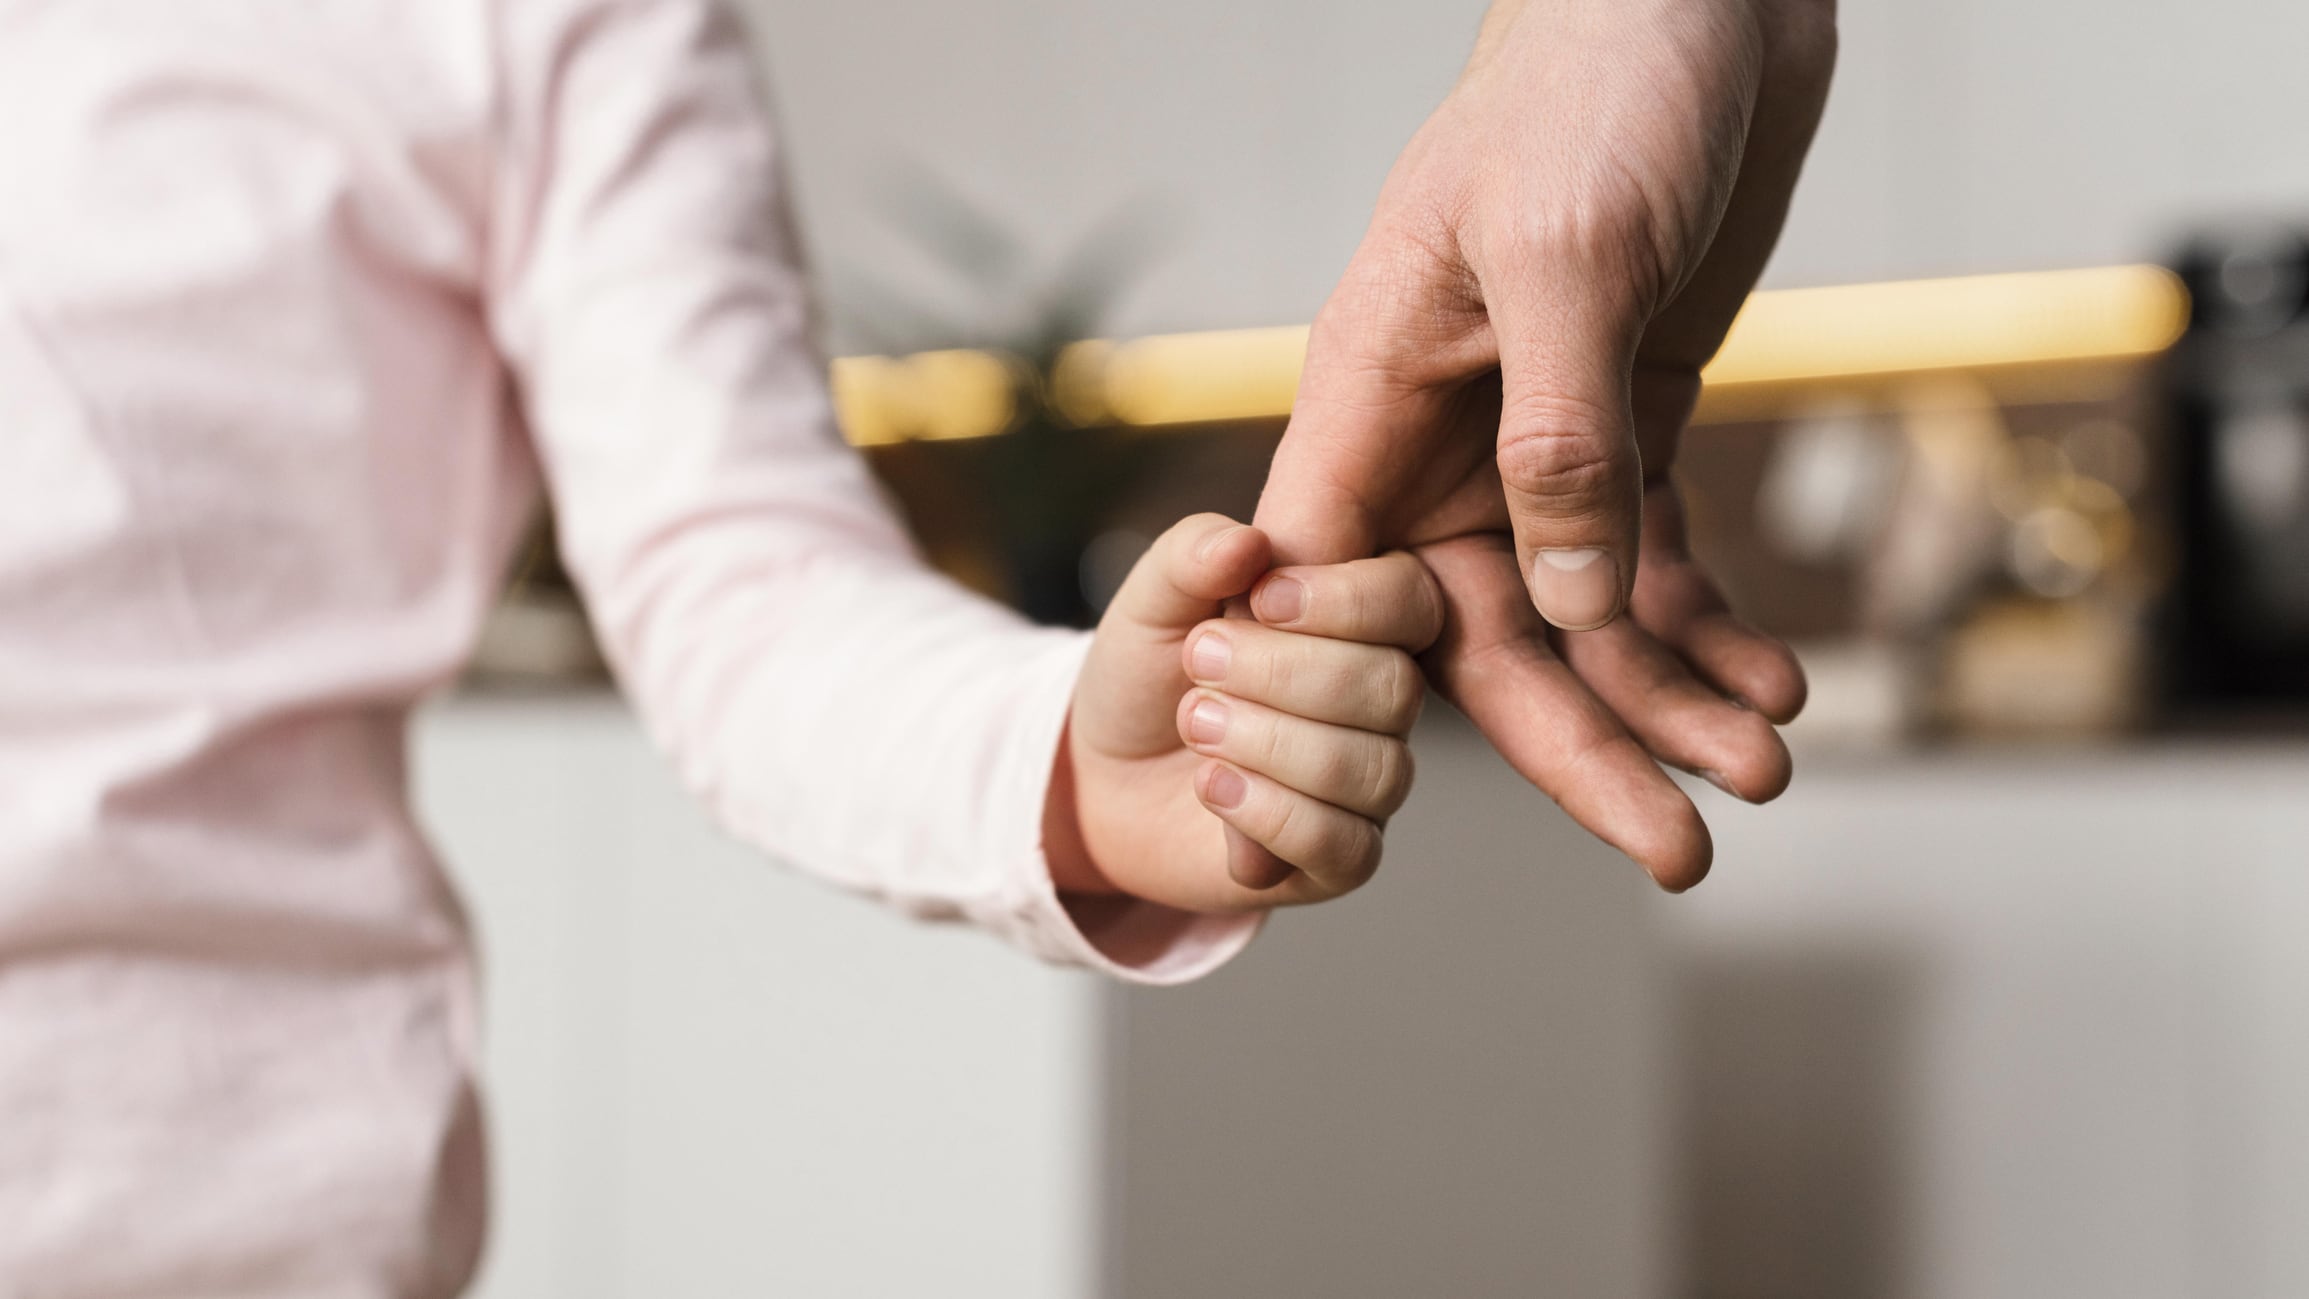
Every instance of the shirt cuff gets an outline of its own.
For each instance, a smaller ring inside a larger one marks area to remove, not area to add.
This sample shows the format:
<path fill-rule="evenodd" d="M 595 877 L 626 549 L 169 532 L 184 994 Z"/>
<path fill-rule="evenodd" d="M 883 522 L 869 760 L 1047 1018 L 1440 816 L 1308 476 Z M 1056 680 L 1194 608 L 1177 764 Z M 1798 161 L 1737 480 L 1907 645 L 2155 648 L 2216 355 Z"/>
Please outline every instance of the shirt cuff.
<path fill-rule="evenodd" d="M 1061 897 L 1051 875 L 1041 834 L 1059 747 L 1090 636 L 1061 637 L 1029 667 L 1030 679 L 1020 693 L 1015 742 L 1000 793 L 1010 807 L 1004 856 L 1008 872 L 998 897 L 973 910 L 972 920 L 1018 947 L 1052 963 L 1088 968 L 1136 985 L 1173 986 L 1197 980 L 1224 965 L 1247 947 L 1265 923 L 1265 912 L 1217 915 L 1194 913 L 1130 897 Z"/>

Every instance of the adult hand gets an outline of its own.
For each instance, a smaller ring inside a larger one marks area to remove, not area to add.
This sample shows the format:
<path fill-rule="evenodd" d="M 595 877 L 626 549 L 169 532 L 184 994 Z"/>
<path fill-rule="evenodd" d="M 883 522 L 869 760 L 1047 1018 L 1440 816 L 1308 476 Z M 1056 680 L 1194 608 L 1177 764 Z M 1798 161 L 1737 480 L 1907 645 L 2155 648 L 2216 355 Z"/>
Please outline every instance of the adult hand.
<path fill-rule="evenodd" d="M 1671 890 L 1688 887 L 1706 873 L 1713 850 L 1697 811 L 1652 759 L 1703 774 L 1750 801 L 1774 797 L 1788 780 L 1788 757 L 1772 726 L 1802 706 L 1803 676 L 1786 648 L 1736 622 L 1689 555 L 1669 467 L 1709 361 L 1769 256 L 1825 98 L 1835 45 L 1833 0 L 1499 0 L 1461 83 L 1410 144 L 1386 184 L 1368 234 L 1315 326 L 1297 403 L 1256 519 L 1286 563 L 1322 563 L 1416 546 L 1445 589 L 1452 627 L 1424 661 L 1433 680 L 1525 775 Z"/>

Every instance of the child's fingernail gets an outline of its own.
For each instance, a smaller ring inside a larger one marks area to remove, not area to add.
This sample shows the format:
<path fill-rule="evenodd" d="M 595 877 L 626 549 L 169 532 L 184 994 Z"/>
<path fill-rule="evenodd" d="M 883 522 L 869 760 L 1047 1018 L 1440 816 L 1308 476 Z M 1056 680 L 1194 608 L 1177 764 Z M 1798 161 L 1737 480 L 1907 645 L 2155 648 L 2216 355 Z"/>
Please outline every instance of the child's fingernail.
<path fill-rule="evenodd" d="M 1225 637 L 1215 632 L 1206 632 L 1198 639 L 1191 652 L 1190 661 L 1193 673 L 1198 680 L 1215 681 L 1223 678 L 1231 661 L 1231 646 Z"/>
<path fill-rule="evenodd" d="M 1696 774 L 1725 793 L 1737 799 L 1746 800 L 1730 783 L 1722 773 L 1709 769 L 1699 769 Z"/>
<path fill-rule="evenodd" d="M 1618 613 L 1620 596 L 1617 566 L 1608 552 L 1595 548 L 1540 550 L 1532 565 L 1532 588 L 1537 608 L 1550 624 L 1567 631 L 1588 631 L 1605 625 Z"/>
<path fill-rule="evenodd" d="M 1205 803 L 1218 809 L 1232 810 L 1242 805 L 1248 794 L 1247 782 L 1242 775 L 1227 766 L 1215 766 L 1205 782 Z"/>
<path fill-rule="evenodd" d="M 1197 703 L 1190 714 L 1189 725 L 1190 736 L 1195 742 L 1203 744 L 1217 744 L 1224 739 L 1228 727 L 1229 710 L 1215 699 L 1205 698 Z"/>
<path fill-rule="evenodd" d="M 1305 606 L 1305 588 L 1299 580 L 1288 577 L 1277 577 L 1262 585 L 1253 596 L 1254 613 L 1263 621 L 1272 624 L 1293 623 L 1302 616 Z"/>

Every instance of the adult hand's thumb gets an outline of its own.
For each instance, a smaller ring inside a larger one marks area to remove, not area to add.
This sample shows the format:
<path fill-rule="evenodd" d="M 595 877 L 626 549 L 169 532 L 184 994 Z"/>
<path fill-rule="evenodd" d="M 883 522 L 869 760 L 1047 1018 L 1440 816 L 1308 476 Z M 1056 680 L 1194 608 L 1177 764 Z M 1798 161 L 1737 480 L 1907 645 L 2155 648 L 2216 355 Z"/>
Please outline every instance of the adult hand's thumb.
<path fill-rule="evenodd" d="M 1570 632 L 1599 628 L 1620 614 L 1632 587 L 1640 539 L 1643 472 L 1630 406 L 1630 367 L 1643 322 L 1608 301 L 1620 295 L 1606 292 L 1601 303 L 1570 294 L 1508 313 L 1495 306 L 1491 316 L 1501 349 L 1502 411 L 1497 445 L 1498 465 L 1519 558 L 1534 604 L 1547 622 Z"/>

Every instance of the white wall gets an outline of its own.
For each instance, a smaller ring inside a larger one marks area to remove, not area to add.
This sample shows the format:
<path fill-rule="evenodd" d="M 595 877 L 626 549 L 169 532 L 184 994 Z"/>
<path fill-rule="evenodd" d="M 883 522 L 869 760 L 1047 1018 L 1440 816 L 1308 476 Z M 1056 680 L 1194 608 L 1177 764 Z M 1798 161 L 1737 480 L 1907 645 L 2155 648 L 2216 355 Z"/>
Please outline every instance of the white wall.
<path fill-rule="evenodd" d="M 1163 5 L 1092 0 L 749 0 L 792 136 L 805 223 L 826 268 L 880 266 L 917 289 L 929 281 L 881 216 L 873 178 L 900 156 L 920 157 L 962 182 L 1054 251 L 1113 205 L 1146 195 L 1181 214 L 1178 251 L 1132 297 L 1118 324 L 1134 331 L 1306 320 L 1351 252 L 1391 159 L 1452 81 L 1484 0 L 1171 0 Z M 2309 158 L 2297 64 L 2309 41 L 2309 7 L 2272 0 L 1844 0 L 1844 58 L 1832 108 L 1770 283 L 1813 283 L 2157 257 L 2175 230 L 2203 213 L 2309 209 Z"/>
<path fill-rule="evenodd" d="M 1187 989 L 1118 992 L 1107 1103 L 1114 1126 L 1104 1299 L 1411 1299 L 1662 1299 L 1677 1292 L 1669 1051 L 1671 987 L 1649 881 L 1524 783 L 1463 720 L 1437 704 L 1416 734 L 1420 793 L 1389 825 L 1388 861 L 1378 877 L 1350 900 L 1276 917 L 1258 944 L 1230 967 Z"/>
<path fill-rule="evenodd" d="M 1179 215 L 1177 250 L 1134 296 L 1121 323 L 1130 329 L 1284 323 L 1308 317 L 1358 239 L 1380 181 L 1395 154 L 1456 75 L 1483 9 L 1482 0 L 1386 0 L 1382 3 L 1046 0 L 749 0 L 789 129 L 806 227 L 821 267 L 837 279 L 845 267 L 907 265 L 911 244 L 892 237 L 875 181 L 902 158 L 920 159 L 996 207 L 1054 253 L 1117 205 L 1150 200 Z"/>
<path fill-rule="evenodd" d="M 2300 137 L 2307 116 L 2296 65 L 2309 35 L 2309 9 L 2275 0 L 1950 0 L 1929 4 L 1844 0 L 1845 55 L 1828 121 L 1777 268 L 1780 278 L 1810 281 L 2104 262 L 2160 256 L 2175 232 L 2208 215 L 2309 212 L 2309 150 Z"/>
<path fill-rule="evenodd" d="M 2309 1294 L 2309 1127 L 2300 1104 L 2309 1093 L 2309 956 L 2299 938 L 2309 919 L 2309 750 L 2299 745 L 2227 748 L 2169 745 L 2123 752 L 1961 751 L 1932 756 L 1809 764 L 1784 802 L 1761 811 L 1718 810 L 1719 870 L 1694 894 L 1656 905 L 1683 1002 L 1677 1063 L 1687 1270 L 1699 1299 L 1903 1296 L 2268 1299 Z"/>

